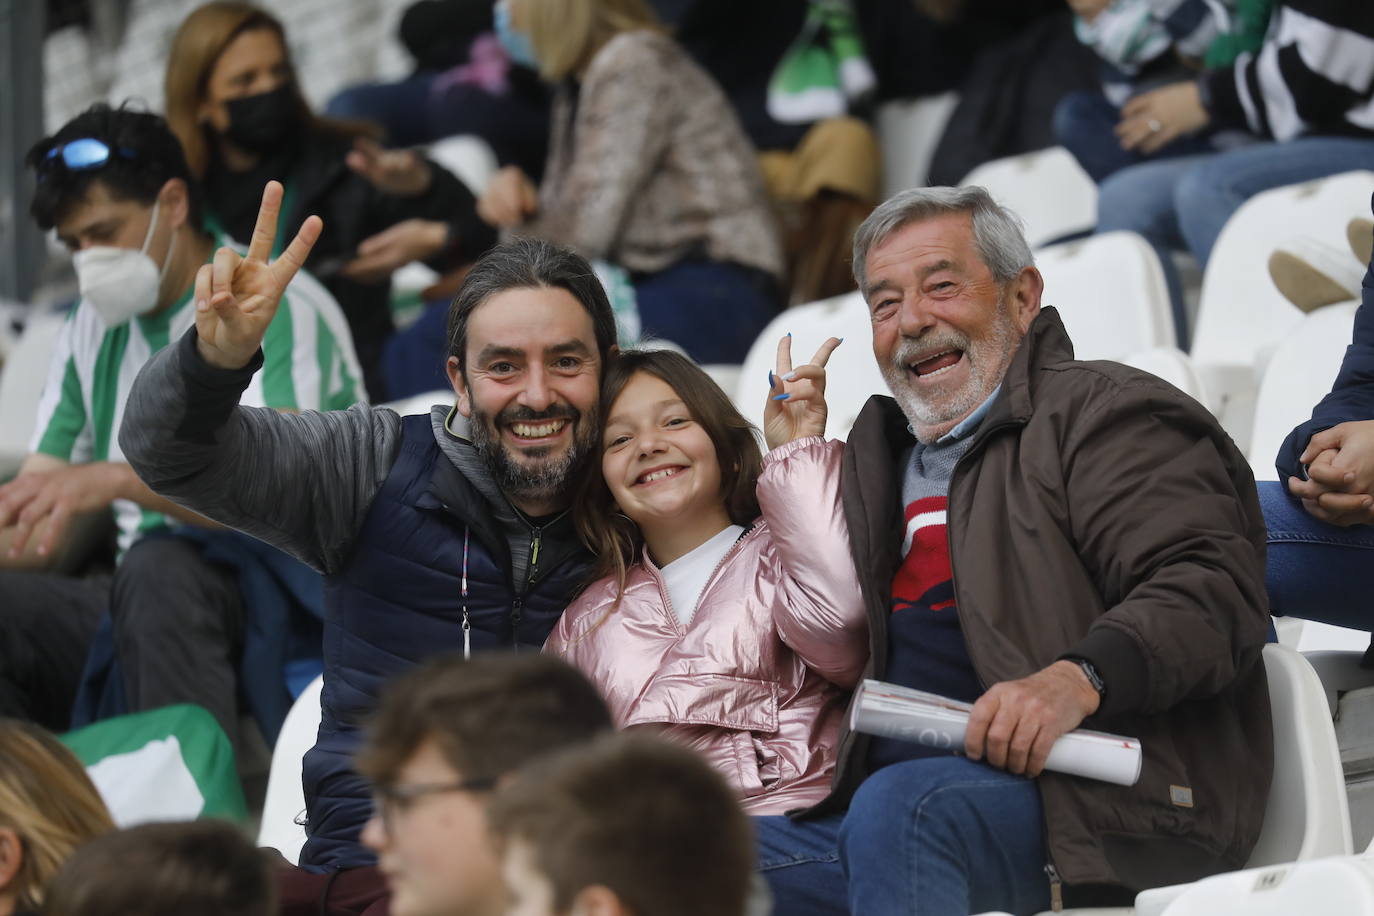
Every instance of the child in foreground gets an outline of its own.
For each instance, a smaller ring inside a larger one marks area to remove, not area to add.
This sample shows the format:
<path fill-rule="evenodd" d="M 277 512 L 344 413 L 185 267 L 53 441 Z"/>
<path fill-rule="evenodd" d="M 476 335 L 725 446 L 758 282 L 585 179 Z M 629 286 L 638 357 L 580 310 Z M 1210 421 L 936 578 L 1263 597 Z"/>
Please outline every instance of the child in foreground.
<path fill-rule="evenodd" d="M 489 809 L 489 823 L 501 856 L 508 893 L 507 916 L 559 916 L 594 913 L 607 916 L 744 916 L 754 862 L 751 826 L 724 780 L 695 754 L 650 736 L 613 735 L 538 760 L 496 793 Z"/>
<path fill-rule="evenodd" d="M 272 916 L 277 912 L 275 893 L 266 858 L 236 825 L 220 820 L 208 819 L 188 822 L 150 823 L 104 834 L 78 849 L 53 879 L 42 914 L 48 916 Z"/>
<path fill-rule="evenodd" d="M 771 451 L 761 458 L 753 429 L 706 373 L 685 357 L 666 351 L 627 351 L 607 369 L 602 398 L 604 425 L 601 471 L 585 477 L 574 500 L 580 535 L 602 562 L 601 575 L 567 610 L 545 646 L 586 673 L 606 697 L 618 728 L 655 730 L 701 753 L 731 783 L 749 814 L 777 814 L 819 802 L 829 792 L 839 726 L 847 698 L 868 660 L 867 628 L 838 493 L 843 443 L 825 441 L 824 365 L 839 341 L 831 337 L 809 363 L 792 370 L 789 335 L 782 340 L 765 416 L 765 435 Z"/>

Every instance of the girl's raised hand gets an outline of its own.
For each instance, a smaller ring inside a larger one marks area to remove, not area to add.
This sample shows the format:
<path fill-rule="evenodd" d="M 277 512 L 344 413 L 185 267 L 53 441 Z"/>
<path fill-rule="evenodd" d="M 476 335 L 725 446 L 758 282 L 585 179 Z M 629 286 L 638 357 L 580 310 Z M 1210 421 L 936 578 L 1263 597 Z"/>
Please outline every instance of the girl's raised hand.
<path fill-rule="evenodd" d="M 793 368 L 791 352 L 792 338 L 789 333 L 780 340 L 777 353 L 776 371 L 770 373 L 770 388 L 764 414 L 764 434 L 769 450 L 803 437 L 824 435 L 827 416 L 827 406 L 824 396 L 826 363 L 842 339 L 832 337 L 823 343 L 809 362 Z"/>

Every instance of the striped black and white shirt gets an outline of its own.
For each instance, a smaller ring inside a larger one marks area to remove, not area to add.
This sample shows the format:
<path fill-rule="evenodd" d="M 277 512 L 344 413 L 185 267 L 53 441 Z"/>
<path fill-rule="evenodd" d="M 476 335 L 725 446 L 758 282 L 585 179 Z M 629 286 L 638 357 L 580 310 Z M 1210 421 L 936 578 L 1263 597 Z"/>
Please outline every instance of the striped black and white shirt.
<path fill-rule="evenodd" d="M 136 317 L 123 324 L 109 328 L 91 306 L 79 302 L 60 333 L 38 409 L 37 423 L 30 450 L 75 464 L 99 461 L 125 461 L 116 436 L 134 380 L 151 357 L 194 326 L 195 312 L 190 287 L 178 301 L 160 313 Z M 323 286 L 303 270 L 291 282 L 263 342 L 264 366 L 255 376 L 244 397 L 245 404 L 291 410 L 339 410 L 366 399 L 360 369 L 342 309 Z M 164 516 L 124 499 L 114 503 L 121 552 L 128 549 L 143 533 L 168 524 Z M 227 241 L 218 238 L 212 251 Z"/>
<path fill-rule="evenodd" d="M 1374 136 L 1374 3 L 1369 0 L 1286 0 L 1275 8 L 1265 41 L 1257 52 L 1242 53 L 1231 67 L 1207 72 L 1202 79 L 1203 96 L 1214 124 L 1219 127 L 1239 127 L 1281 141 L 1308 135 Z"/>

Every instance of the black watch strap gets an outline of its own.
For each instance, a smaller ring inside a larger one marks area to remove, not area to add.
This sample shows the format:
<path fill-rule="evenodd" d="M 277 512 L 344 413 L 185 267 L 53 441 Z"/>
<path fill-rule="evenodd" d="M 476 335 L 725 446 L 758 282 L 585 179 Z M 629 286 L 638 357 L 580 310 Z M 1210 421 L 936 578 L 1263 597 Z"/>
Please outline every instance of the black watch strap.
<path fill-rule="evenodd" d="M 1089 660 L 1079 657 L 1070 657 L 1068 660 L 1077 665 L 1100 697 L 1104 697 L 1106 693 L 1106 684 L 1094 664 Z"/>

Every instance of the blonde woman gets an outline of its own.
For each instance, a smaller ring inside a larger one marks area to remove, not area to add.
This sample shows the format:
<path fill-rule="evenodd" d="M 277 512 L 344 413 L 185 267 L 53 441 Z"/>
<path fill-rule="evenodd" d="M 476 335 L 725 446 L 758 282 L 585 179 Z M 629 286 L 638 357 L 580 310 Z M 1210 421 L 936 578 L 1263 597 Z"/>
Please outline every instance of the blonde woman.
<path fill-rule="evenodd" d="M 644 332 L 678 343 L 700 363 L 738 363 L 779 305 L 783 257 L 780 239 L 752 147 L 721 90 L 664 31 L 642 0 L 502 0 L 494 11 L 497 34 L 514 61 L 537 69 L 543 79 L 556 85 L 548 162 L 539 188 L 516 166 L 500 170 L 479 203 L 479 212 L 490 224 L 575 248 L 585 256 L 614 263 L 631 273 Z"/>
<path fill-rule="evenodd" d="M 76 756 L 49 733 L 34 725 L 16 720 L 0 718 L 0 916 L 37 911 L 43 902 L 43 888 L 78 845 L 115 827 L 103 802 Z"/>

